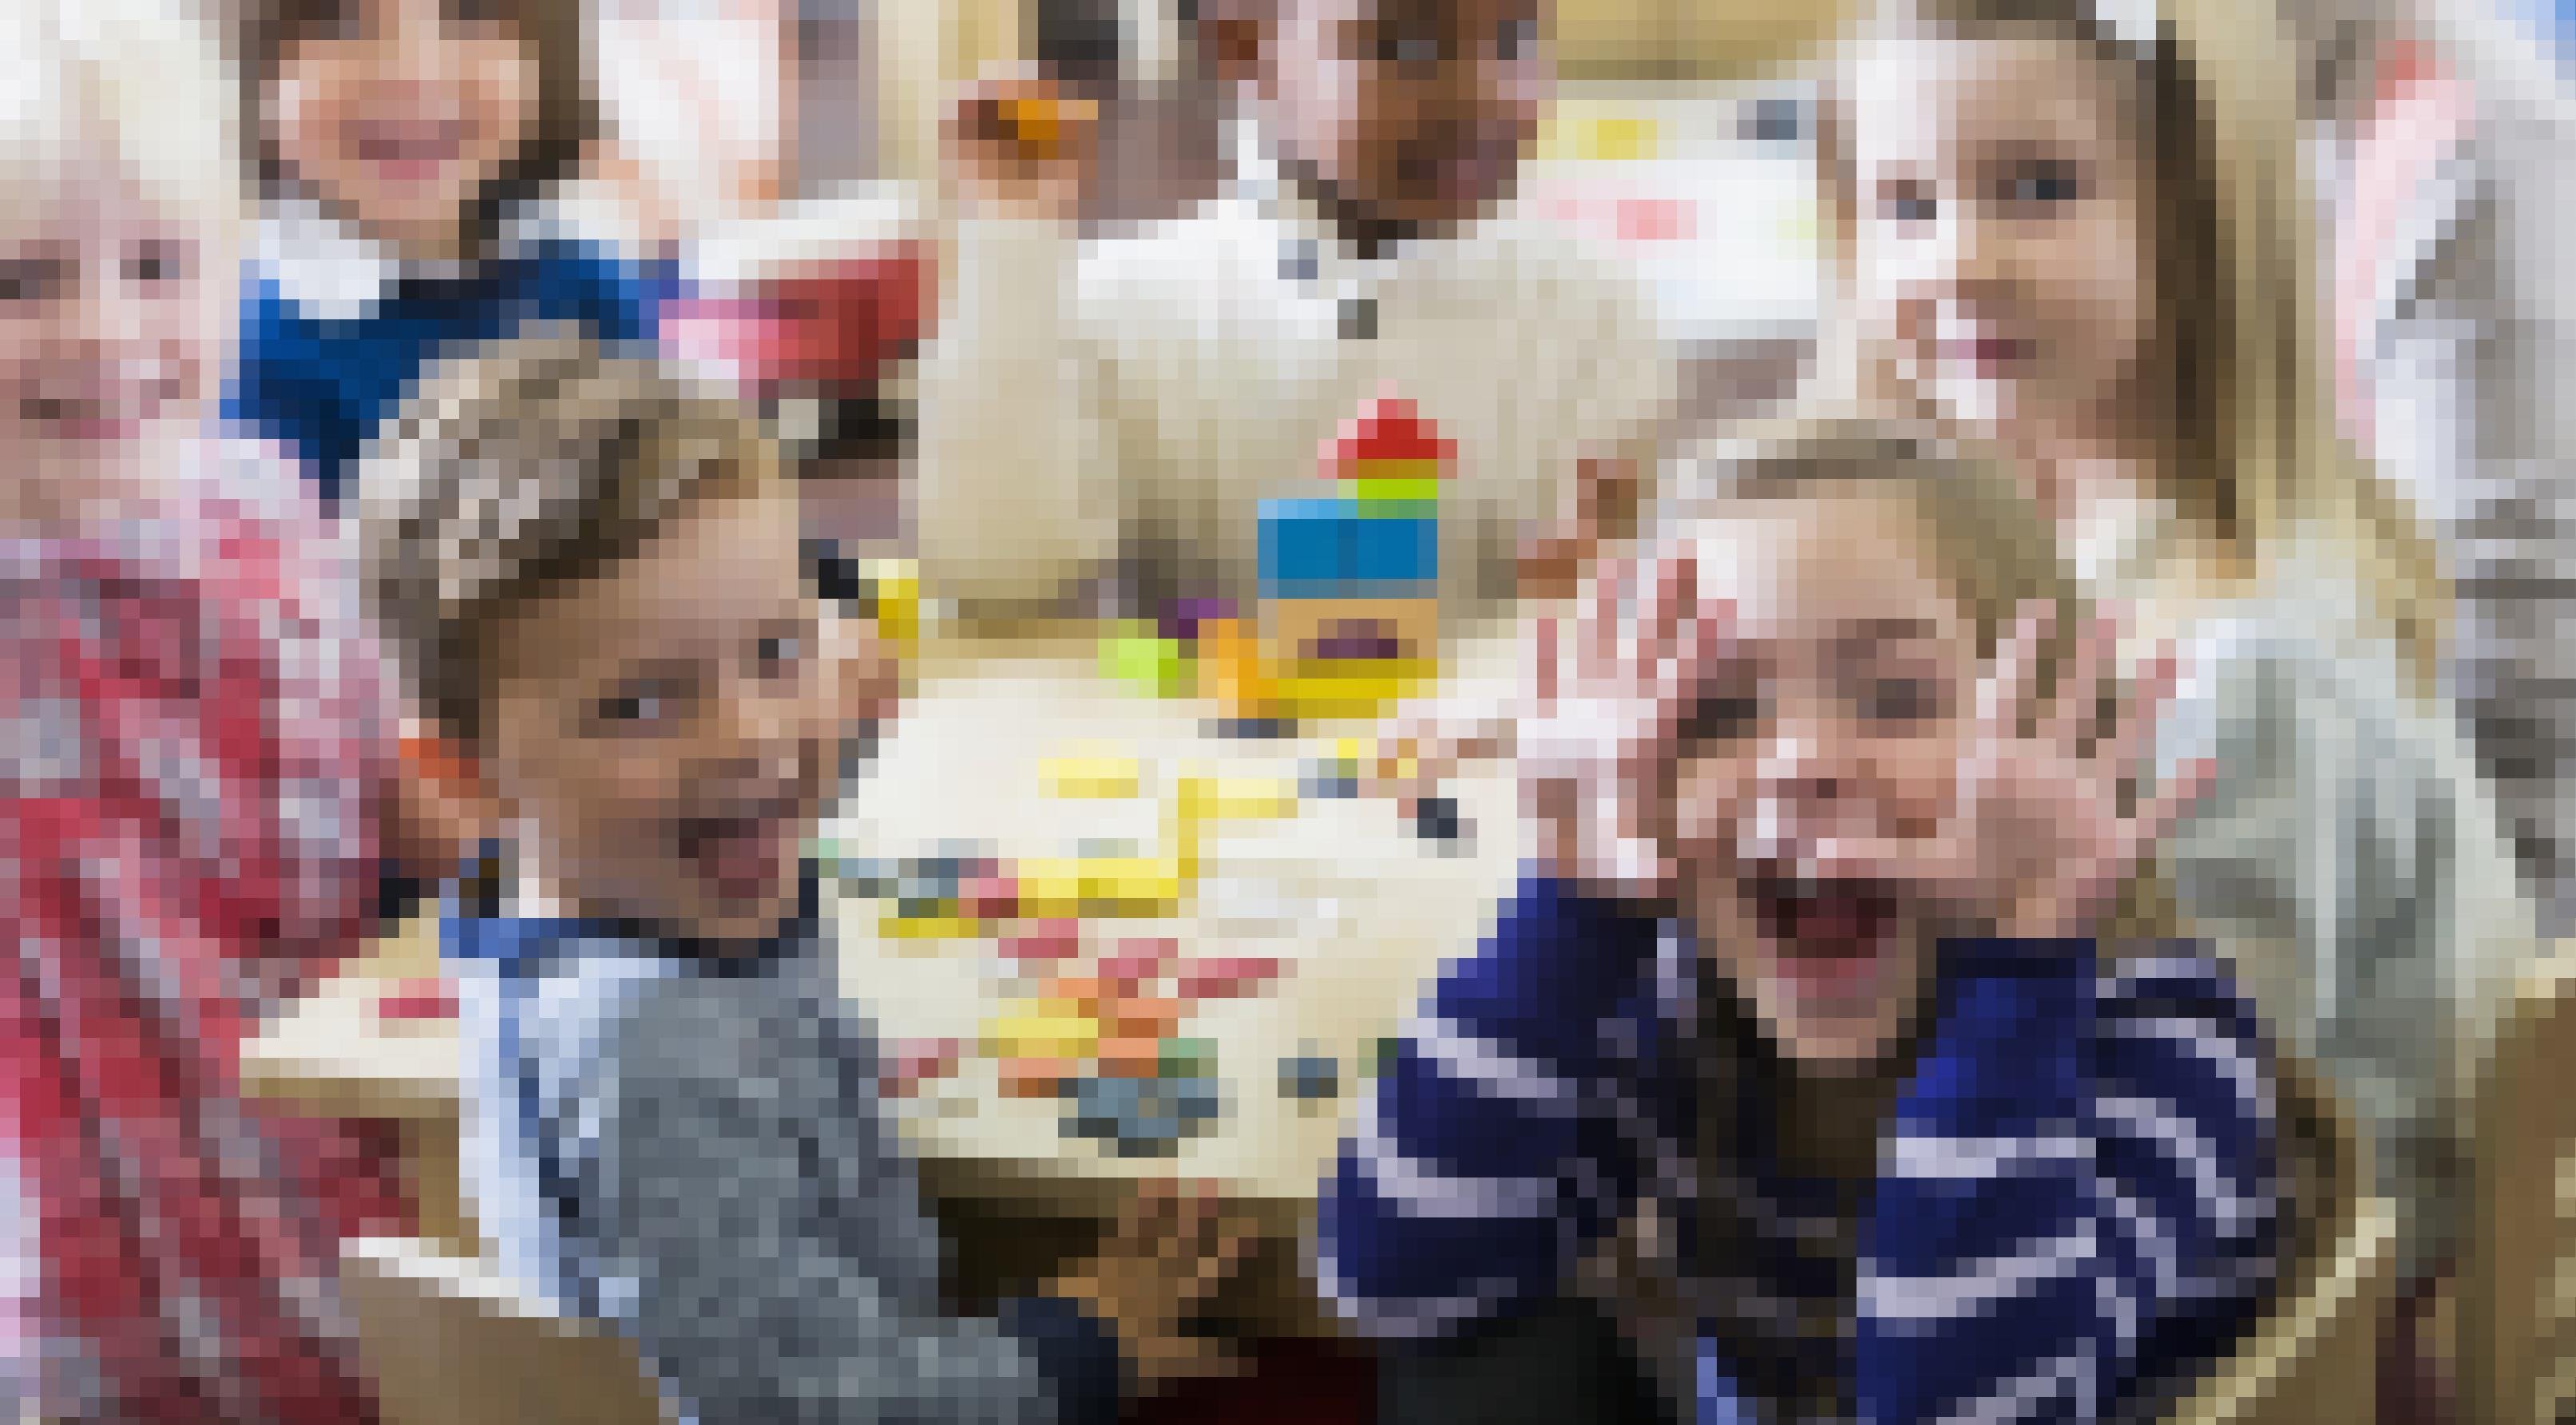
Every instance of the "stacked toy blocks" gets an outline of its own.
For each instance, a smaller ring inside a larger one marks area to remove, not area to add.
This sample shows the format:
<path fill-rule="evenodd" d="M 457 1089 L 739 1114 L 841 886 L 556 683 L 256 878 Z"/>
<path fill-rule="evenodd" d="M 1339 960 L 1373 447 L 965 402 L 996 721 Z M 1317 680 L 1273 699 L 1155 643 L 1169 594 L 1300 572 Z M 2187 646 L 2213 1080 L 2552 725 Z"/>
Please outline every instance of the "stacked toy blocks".
<path fill-rule="evenodd" d="M 1407 400 L 1382 394 L 1323 445 L 1320 472 L 1339 486 L 1333 496 L 1266 500 L 1259 511 L 1259 582 L 1274 674 L 1267 690 L 1282 712 L 1292 716 L 1364 716 L 1408 692 L 1433 669 L 1438 631 L 1438 492 L 1454 467 L 1454 449 Z"/>

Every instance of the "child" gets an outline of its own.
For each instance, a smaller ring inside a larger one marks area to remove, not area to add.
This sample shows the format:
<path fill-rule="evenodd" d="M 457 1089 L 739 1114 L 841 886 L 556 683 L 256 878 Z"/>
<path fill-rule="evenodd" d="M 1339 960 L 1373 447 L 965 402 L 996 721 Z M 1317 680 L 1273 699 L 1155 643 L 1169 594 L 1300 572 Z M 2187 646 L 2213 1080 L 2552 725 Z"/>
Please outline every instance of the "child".
<path fill-rule="evenodd" d="M 1009 94 L 972 97 L 954 124 L 967 215 L 954 232 L 953 293 L 923 360 L 914 521 L 926 593 L 975 605 L 1050 604 L 1122 556 L 1153 593 L 1228 594 L 1248 604 L 1256 578 L 1259 498 L 1305 491 L 1319 445 L 1388 383 L 1458 443 L 1457 490 L 1442 493 L 1441 586 L 1454 598 L 1511 593 L 1520 536 L 1579 508 L 1578 466 L 1623 453 L 1672 399 L 1673 363 L 1639 291 L 1533 223 L 1501 212 L 1537 122 L 1547 71 L 1542 0 L 1227 0 L 1200 5 L 1194 31 L 1220 79 L 1241 93 L 1235 186 L 1188 216 L 1090 244 L 1072 239 L 1090 130 L 1060 123 L 1011 148 L 988 136 Z"/>
<path fill-rule="evenodd" d="M 1644 568 L 1605 576 L 1570 648 L 1543 622 L 1518 744 L 1542 855 L 1475 955 L 1444 976 L 1400 1046 L 1324 1189 L 1319 1280 L 1348 1316 L 1376 1335 L 1417 1340 L 1500 1329 L 1564 1292 L 1575 1252 L 1625 1224 L 1662 1248 L 1647 1260 L 1676 1280 L 1695 1344 L 1697 1419 L 2108 1419 L 2162 1396 L 2230 1342 L 2266 1291 L 2281 1240 L 2267 1045 L 2215 964 L 2183 949 L 2118 959 L 2096 936 L 2152 926 L 2153 895 L 2133 893 L 2117 923 L 2105 911 L 2202 780 L 2188 773 L 2126 802 L 2170 669 L 2112 698 L 2109 622 L 2087 625 L 2044 528 L 2001 480 L 1870 428 L 1823 426 L 1727 462 L 1721 489 L 1664 532 Z M 1453 1400 L 1454 1418 L 1535 1419 L 1525 1402 L 1495 1416 Z"/>
<path fill-rule="evenodd" d="M 362 511 L 370 601 L 420 718 L 444 740 L 455 823 L 505 845 L 510 905 L 448 920 L 444 950 L 462 966 L 469 1058 L 471 1196 L 508 1269 L 553 1307 L 625 1326 L 676 1399 L 701 1421 L 1110 1419 L 1120 1392 L 1119 1353 L 1149 1383 L 1181 1358 L 1183 1322 L 1235 1253 L 1200 1206 L 1171 1224 L 1168 1203 L 1143 1211 L 1096 1265 L 986 1322 L 940 1314 L 940 1249 L 878 1093 L 873 1033 L 843 1007 L 800 848 L 840 777 L 845 735 L 891 710 L 864 636 L 828 614 L 799 576 L 797 503 L 770 448 L 732 406 L 577 338 L 529 336 L 454 367 L 426 386 L 369 472 Z"/>
<path fill-rule="evenodd" d="M 2488 1016 L 2532 930 L 2495 812 L 2430 685 L 2448 615 L 2436 568 L 2412 522 L 2335 441 L 2314 304 L 2316 262 L 2292 145 L 2292 80 L 2266 8 L 2219 0 L 2168 0 L 2161 11 L 2060 0 L 1888 0 L 1848 47 L 1828 168 L 1840 221 L 1852 364 L 1869 390 L 1967 426 L 2007 447 L 2095 597 L 2129 603 L 2142 633 L 2187 648 L 2189 675 L 2159 759 L 2215 758 L 2215 791 L 2178 829 L 2166 859 L 2188 923 L 2235 958 L 2250 990 L 2333 1075 L 2375 1137 L 2382 1189 L 2399 1199 L 2410 1258 L 2425 1267 L 2448 1248 L 2462 1192 L 2461 1109 Z"/>
<path fill-rule="evenodd" d="M 589 131 L 578 4 L 529 3 L 459 6 L 448 0 L 264 0 L 252 24 L 242 87 L 265 183 L 279 203 L 262 239 L 243 335 L 236 413 L 298 454 L 327 507 L 336 509 L 354 459 L 429 364 L 537 320 L 580 322 L 608 341 L 643 340 L 652 329 L 650 285 L 585 245 L 537 233 L 527 204 L 570 170 Z"/>
<path fill-rule="evenodd" d="M 335 1320 L 338 1237 L 406 1228 L 391 1141 L 368 1130 L 274 1114 L 242 1096 L 239 1053 L 262 1020 L 365 935 L 384 739 L 341 568 L 305 517 L 293 471 L 215 428 L 216 388 L 234 326 L 246 186 L 231 140 L 217 40 L 191 7 L 150 0 L 27 0 L 0 16 L 0 445 L 0 785 L 0 904 L 10 969 L 0 977 L 0 1183 L 11 1189 L 6 1251 L 26 1253 L 31 1408 L 48 1420 L 361 1422 L 374 1417 Z"/>

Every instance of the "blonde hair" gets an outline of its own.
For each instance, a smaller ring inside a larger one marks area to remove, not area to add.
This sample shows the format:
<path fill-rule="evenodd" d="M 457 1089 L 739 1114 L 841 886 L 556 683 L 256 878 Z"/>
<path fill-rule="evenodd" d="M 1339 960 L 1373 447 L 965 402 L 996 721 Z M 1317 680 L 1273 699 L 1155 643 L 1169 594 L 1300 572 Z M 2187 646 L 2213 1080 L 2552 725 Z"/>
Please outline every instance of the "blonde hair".
<path fill-rule="evenodd" d="M 2422 692 L 2430 690 L 2449 623 L 2449 594 L 2432 544 L 2405 505 L 2341 440 L 2330 403 L 2311 197 L 2298 168 L 2296 66 L 2271 6 L 2238 0 L 2158 0 L 2152 36 L 2115 30 L 2091 0 L 1880 0 L 1872 23 L 1972 33 L 2031 32 L 2082 46 L 2110 72 L 2131 77 L 2152 174 L 2161 369 L 2173 376 L 2167 407 L 2153 414 L 2169 435 L 2157 482 L 2210 559 L 2155 575 L 2187 597 L 2215 593 L 2261 573 L 2297 536 L 2323 535 L 2348 558 L 2383 630 L 2403 652 Z M 1825 104 L 1823 180 L 1841 270 L 1852 271 L 1857 213 L 1844 116 L 1835 94 Z M 1889 384 L 1869 354 L 1850 347 L 1847 377 L 1863 393 Z"/>
<path fill-rule="evenodd" d="M 779 478 L 776 451 L 733 399 L 695 389 L 648 359 L 613 356 L 587 337 L 542 331 L 498 344 L 432 375 L 370 450 L 358 484 L 363 580 L 369 613 L 415 707 L 449 737 L 469 746 L 481 733 L 490 635 L 504 616 L 550 592 L 599 578 L 708 495 L 754 493 Z"/>
<path fill-rule="evenodd" d="M 169 207 L 228 251 L 238 248 L 249 210 L 248 187 L 230 122 L 230 62 L 219 27 L 204 22 L 200 8 L 167 0 L 15 0 L 0 8 L 0 196 L 0 207 L 24 217 L 43 207 L 26 196 L 96 170 L 101 155 L 87 146 L 104 143 L 115 165 L 149 200 Z M 228 294 L 236 287 L 230 273 L 209 271 L 204 280 Z"/>
<path fill-rule="evenodd" d="M 2090 605 L 2062 554 L 2054 527 L 1996 457 L 1921 426 L 1836 412 L 1792 415 L 1700 444 L 1674 468 L 1657 511 L 1654 544 L 1660 548 L 1688 538 L 1694 525 L 1769 503 L 1861 498 L 1894 502 L 1920 537 L 1930 574 L 1947 588 L 1972 627 L 1979 658 L 1992 659 L 2025 606 L 2040 602 L 2055 611 L 2054 629 L 2038 668 L 2038 696 L 2052 701 L 2077 636 L 2093 616 Z M 2170 939 L 2178 934 L 2179 913 L 2163 877 L 2148 869 L 2132 879 L 2105 925 L 2103 944 Z"/>

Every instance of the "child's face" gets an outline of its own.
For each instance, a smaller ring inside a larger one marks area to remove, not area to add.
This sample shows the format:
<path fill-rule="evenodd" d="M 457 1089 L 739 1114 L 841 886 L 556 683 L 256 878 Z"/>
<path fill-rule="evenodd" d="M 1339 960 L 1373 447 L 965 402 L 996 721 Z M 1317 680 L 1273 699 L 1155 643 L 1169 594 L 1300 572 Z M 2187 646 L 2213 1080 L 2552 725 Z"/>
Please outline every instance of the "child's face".
<path fill-rule="evenodd" d="M 1275 0 L 1278 21 L 1264 51 L 1261 87 L 1274 143 L 1345 212 L 1400 235 L 1441 233 L 1475 216 L 1507 193 L 1534 132 L 1547 74 L 1542 47 L 1542 0 Z"/>
<path fill-rule="evenodd" d="M 464 243 L 468 206 L 531 134 L 537 90 L 535 62 L 507 8 L 493 0 L 339 0 L 338 16 L 286 48 L 263 96 L 263 118 L 281 161 L 333 212 L 370 235 L 422 256 L 450 255 Z"/>
<path fill-rule="evenodd" d="M 13 520 L 76 527 L 114 501 L 140 493 L 158 465 L 150 453 L 203 431 L 233 314 L 228 246 L 176 218 L 117 172 L 115 154 L 100 150 L 25 207 L 0 219 L 0 447 L 11 451 L 13 466 L 0 506 Z"/>
<path fill-rule="evenodd" d="M 1702 600 L 1731 604 L 1739 642 L 1690 715 L 1681 751 L 1675 828 L 1686 912 L 1786 1055 L 1818 1066 L 1869 1065 L 1894 1046 L 1919 998 L 1936 927 L 1930 907 L 1902 886 L 1813 874 L 1818 847 L 1837 838 L 1926 837 L 1944 822 L 1973 711 L 1978 667 L 1973 634 L 1950 595 L 1928 571 L 1910 517 L 1889 501 L 1849 495 L 1789 503 L 1711 522 L 1694 533 Z"/>
<path fill-rule="evenodd" d="M 1873 340 L 1889 344 L 1911 387 L 1951 417 L 2007 441 L 2048 433 L 2100 436 L 2131 407 L 2154 321 L 2149 181 L 2138 142 L 2139 118 L 2116 96 L 2129 92 L 2102 60 L 2076 44 L 2042 37 L 1971 37 L 1892 32 L 1867 41 L 1856 58 L 1849 111 L 1853 180 L 1855 289 L 1861 318 Z"/>
<path fill-rule="evenodd" d="M 704 498 L 635 556 L 607 573 L 512 614 L 495 633 L 483 754 L 486 778 L 517 847 L 522 873 L 576 914 L 632 918 L 713 941 L 739 941 L 769 935 L 795 908 L 800 848 L 835 783 L 844 716 L 856 712 L 842 682 L 854 664 L 837 645 L 847 632 L 826 620 L 800 575 L 798 506 L 788 491 Z"/>

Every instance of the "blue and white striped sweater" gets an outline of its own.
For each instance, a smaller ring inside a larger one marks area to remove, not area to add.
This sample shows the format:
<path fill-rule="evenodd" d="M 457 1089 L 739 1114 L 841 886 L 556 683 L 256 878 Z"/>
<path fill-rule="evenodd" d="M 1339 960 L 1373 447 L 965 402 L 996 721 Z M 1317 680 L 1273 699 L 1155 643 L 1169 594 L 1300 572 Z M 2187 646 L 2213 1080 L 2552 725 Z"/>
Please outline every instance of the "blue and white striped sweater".
<path fill-rule="evenodd" d="M 1556 1295 L 1577 1255 L 1648 1200 L 1678 1228 L 1675 1269 L 1694 1287 L 1705 1327 L 1734 1318 L 1703 1346 L 1701 1413 L 1718 1421 L 1739 1398 L 1776 1399 L 1830 1371 L 1859 1419 L 1881 1425 L 1950 1420 L 2097 1420 L 2191 1373 L 2239 1334 L 2268 1289 L 2280 1239 L 2268 1050 L 2256 1021 L 2213 962 L 2187 953 L 2100 966 L 2089 943 L 1956 942 L 1943 946 L 1914 1074 L 1901 1095 L 1857 1242 L 1858 1268 L 1836 1268 L 1814 1192 L 1771 1169 L 1760 1075 L 1745 1075 L 1729 1181 L 1701 1185 L 1690 1145 L 1702 1080 L 1688 1047 L 1696 1018 L 1688 943 L 1669 928 L 1533 878 L 1504 909 L 1492 937 L 1433 990 L 1344 1146 L 1321 1202 L 1319 1281 L 1348 1318 L 1383 1337 L 1443 1335 Z M 1691 1266 L 1694 1217 L 1723 1193 L 1757 1229 L 1720 1278 Z M 1819 1306 L 1849 1312 L 1848 1336 L 1816 1343 L 1794 1329 Z M 1743 1319 L 1768 1316 L 1777 1350 L 1747 1350 Z"/>

